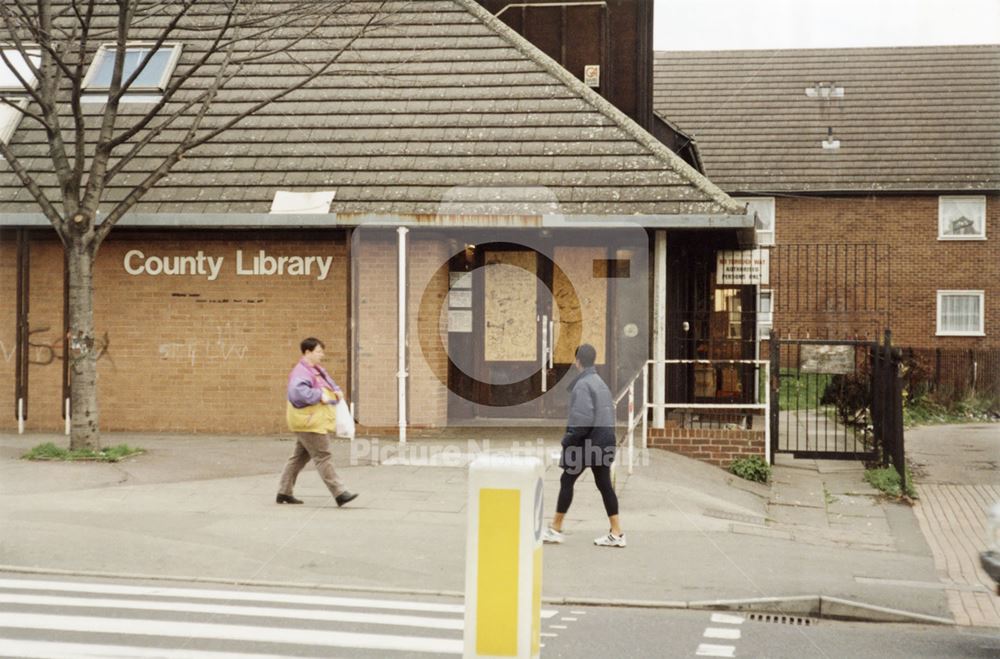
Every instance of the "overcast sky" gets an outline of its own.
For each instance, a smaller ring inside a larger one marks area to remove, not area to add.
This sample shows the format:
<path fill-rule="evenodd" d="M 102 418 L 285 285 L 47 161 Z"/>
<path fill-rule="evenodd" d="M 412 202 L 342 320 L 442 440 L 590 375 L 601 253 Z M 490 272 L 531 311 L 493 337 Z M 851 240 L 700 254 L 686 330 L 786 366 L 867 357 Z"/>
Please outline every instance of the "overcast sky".
<path fill-rule="evenodd" d="M 1000 43 L 1000 0 L 655 0 L 654 46 L 656 50 L 702 50 L 974 44 Z"/>

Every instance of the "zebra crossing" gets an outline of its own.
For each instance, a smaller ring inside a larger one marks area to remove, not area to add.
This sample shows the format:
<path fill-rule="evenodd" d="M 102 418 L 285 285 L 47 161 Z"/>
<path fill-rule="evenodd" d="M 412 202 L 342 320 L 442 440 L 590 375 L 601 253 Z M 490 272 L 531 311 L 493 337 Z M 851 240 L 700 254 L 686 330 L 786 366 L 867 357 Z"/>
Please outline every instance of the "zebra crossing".
<path fill-rule="evenodd" d="M 293 656 L 354 657 L 449 656 L 463 653 L 463 604 L 405 599 L 379 599 L 258 590 L 219 589 L 21 578 L 0 578 L 0 657 L 126 657 L 172 659 L 258 659 Z M 543 619 L 554 617 L 557 611 L 542 610 Z"/>

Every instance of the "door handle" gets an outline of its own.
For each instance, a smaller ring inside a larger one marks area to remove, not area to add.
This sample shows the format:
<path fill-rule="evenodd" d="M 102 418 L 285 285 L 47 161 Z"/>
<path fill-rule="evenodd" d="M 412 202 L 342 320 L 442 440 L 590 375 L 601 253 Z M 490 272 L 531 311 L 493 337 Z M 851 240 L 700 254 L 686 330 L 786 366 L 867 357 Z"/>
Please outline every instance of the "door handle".
<path fill-rule="evenodd" d="M 546 364 L 549 359 L 548 355 L 550 350 L 549 343 L 549 330 L 550 324 L 547 315 L 541 315 L 541 335 L 542 339 L 541 362 L 541 392 L 544 393 L 547 391 L 547 373 Z"/>
<path fill-rule="evenodd" d="M 554 367 L 553 363 L 554 355 L 554 346 L 555 342 L 554 327 L 554 320 L 550 318 L 549 323 L 549 341 L 548 362 L 548 366 L 550 369 Z"/>

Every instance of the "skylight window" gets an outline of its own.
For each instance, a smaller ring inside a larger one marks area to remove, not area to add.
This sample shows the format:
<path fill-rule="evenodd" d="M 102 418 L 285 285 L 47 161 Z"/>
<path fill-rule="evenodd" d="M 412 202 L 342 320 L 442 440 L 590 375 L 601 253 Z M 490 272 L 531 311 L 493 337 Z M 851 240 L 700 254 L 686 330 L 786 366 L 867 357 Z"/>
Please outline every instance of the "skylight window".
<path fill-rule="evenodd" d="M 181 44 L 164 44 L 150 56 L 153 44 L 138 44 L 127 46 L 125 51 L 122 78 L 123 85 L 148 57 L 148 61 L 126 92 L 162 93 L 165 89 L 181 53 Z M 88 91 L 106 90 L 110 88 L 114 68 L 116 49 L 113 44 L 105 44 L 100 47 L 83 83 L 83 87 Z"/>
<path fill-rule="evenodd" d="M 34 88 L 36 79 L 29 65 L 29 61 L 37 68 L 40 64 L 41 59 L 39 51 L 27 51 L 27 58 L 17 49 L 5 48 L 0 59 L 0 95 L 7 101 L 15 104 L 17 109 L 6 103 L 0 103 L 0 142 L 9 143 L 23 115 L 17 108 L 26 109 L 27 105 L 27 90 L 25 83 L 30 88 Z"/>
<path fill-rule="evenodd" d="M 25 94 L 26 90 L 17 74 L 31 87 L 37 82 L 28 62 L 20 51 L 15 49 L 3 49 L 3 56 L 0 60 L 0 92 L 6 97 L 12 94 Z M 39 52 L 28 51 L 28 57 L 31 63 L 37 68 L 40 64 L 41 58 Z"/>

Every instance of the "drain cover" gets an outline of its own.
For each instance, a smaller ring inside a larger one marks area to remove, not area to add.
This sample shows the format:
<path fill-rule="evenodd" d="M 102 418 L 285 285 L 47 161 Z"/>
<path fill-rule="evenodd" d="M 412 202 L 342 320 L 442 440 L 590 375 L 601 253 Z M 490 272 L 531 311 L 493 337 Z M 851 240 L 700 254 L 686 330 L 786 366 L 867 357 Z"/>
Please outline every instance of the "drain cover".
<path fill-rule="evenodd" d="M 816 619 L 805 617 L 766 613 L 749 613 L 747 616 L 749 620 L 759 622 L 782 624 L 794 626 L 812 626 L 818 623 Z"/>

